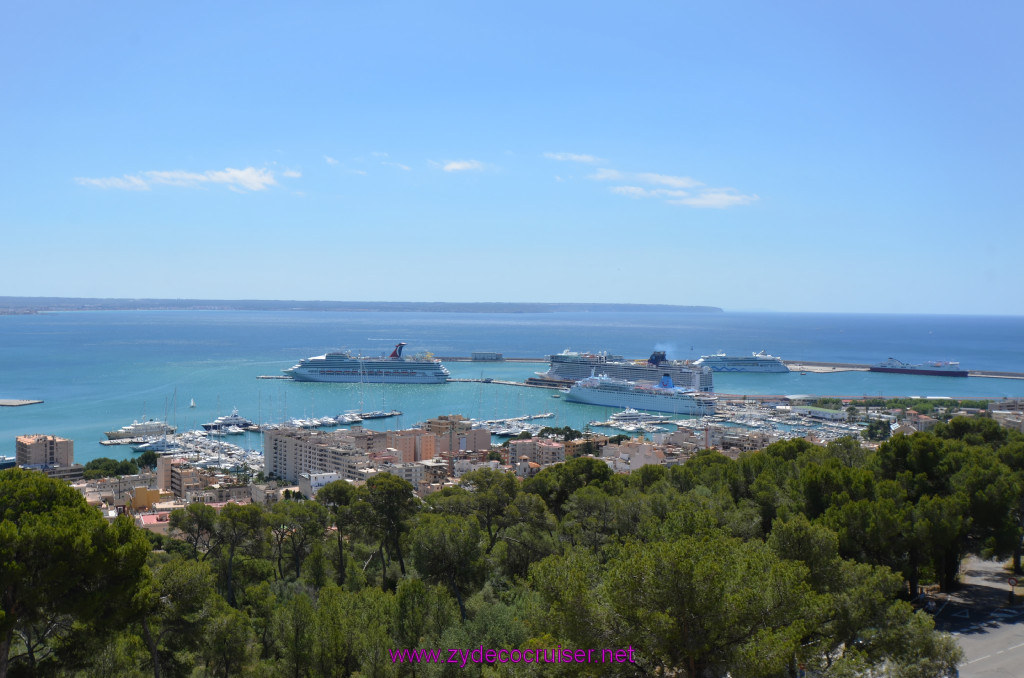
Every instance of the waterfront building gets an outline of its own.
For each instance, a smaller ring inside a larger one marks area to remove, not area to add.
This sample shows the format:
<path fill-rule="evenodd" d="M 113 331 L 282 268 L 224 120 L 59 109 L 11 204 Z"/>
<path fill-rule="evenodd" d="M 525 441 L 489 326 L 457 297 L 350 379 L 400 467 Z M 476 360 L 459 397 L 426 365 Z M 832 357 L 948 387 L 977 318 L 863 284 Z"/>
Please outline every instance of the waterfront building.
<path fill-rule="evenodd" d="M 240 504 L 249 503 L 251 499 L 251 491 L 247 485 L 215 483 L 206 487 L 186 492 L 184 499 L 188 503 L 222 504 L 232 502 Z"/>
<path fill-rule="evenodd" d="M 426 479 L 426 468 L 422 463 L 412 462 L 404 462 L 402 463 L 389 463 L 380 465 L 377 470 L 383 473 L 390 473 L 410 483 L 414 489 L 418 488 Z"/>
<path fill-rule="evenodd" d="M 528 461 L 536 462 L 542 466 L 566 461 L 566 448 L 564 443 L 545 438 L 531 438 L 533 439 L 509 440 L 509 453 L 511 458 L 520 460 L 525 456 Z"/>
<path fill-rule="evenodd" d="M 571 441 L 567 441 L 563 442 L 566 458 L 572 458 L 589 454 L 598 454 L 601 447 L 608 443 L 609 436 L 601 434 L 587 434 L 582 437 Z"/>
<path fill-rule="evenodd" d="M 193 467 L 183 459 L 175 459 L 171 461 L 169 470 L 170 484 L 170 489 L 173 495 L 180 499 L 185 499 L 188 494 L 202 489 L 203 485 L 199 470 Z"/>
<path fill-rule="evenodd" d="M 608 444 L 601 449 L 600 458 L 608 464 L 614 472 L 630 473 L 645 465 L 663 465 L 666 457 L 660 448 L 642 439 L 632 439 L 616 444 Z"/>
<path fill-rule="evenodd" d="M 299 474 L 298 483 L 300 492 L 309 499 L 313 499 L 321 488 L 330 483 L 339 480 L 343 480 L 343 476 L 336 472 L 326 472 L 324 473 L 303 473 Z"/>
<path fill-rule="evenodd" d="M 386 440 L 387 448 L 396 451 L 397 459 L 404 462 L 422 461 L 438 457 L 441 451 L 439 436 L 427 430 L 419 429 L 409 429 L 398 431 L 388 431 Z"/>
<path fill-rule="evenodd" d="M 69 467 L 74 464 L 73 441 L 53 435 L 31 434 L 16 437 L 16 463 L 21 466 L 56 466 Z"/>

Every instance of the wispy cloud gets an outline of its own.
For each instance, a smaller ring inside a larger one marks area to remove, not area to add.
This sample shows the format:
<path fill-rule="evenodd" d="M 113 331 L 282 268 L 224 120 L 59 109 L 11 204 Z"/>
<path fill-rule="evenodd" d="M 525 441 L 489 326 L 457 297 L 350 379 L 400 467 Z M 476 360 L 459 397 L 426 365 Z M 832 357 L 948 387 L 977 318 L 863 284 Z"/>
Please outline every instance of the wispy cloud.
<path fill-rule="evenodd" d="M 544 152 L 543 157 L 553 160 L 595 164 L 605 162 L 601 159 L 588 154 L 582 154 L 563 152 Z"/>
<path fill-rule="evenodd" d="M 687 191 L 668 189 L 651 189 L 635 186 L 614 186 L 610 188 L 611 192 L 621 195 L 638 198 L 648 198 L 655 197 L 680 199 L 688 197 L 690 195 Z"/>
<path fill-rule="evenodd" d="M 740 194 L 732 189 L 708 189 L 698 195 L 680 200 L 668 200 L 670 204 L 684 205 L 693 207 L 714 208 L 723 208 L 752 203 L 760 198 L 756 195 L 746 195 Z"/>
<path fill-rule="evenodd" d="M 336 165 L 338 164 L 338 160 L 330 156 L 325 155 L 324 158 L 325 162 L 330 165 Z"/>
<path fill-rule="evenodd" d="M 609 180 L 619 180 L 625 178 L 623 174 L 617 170 L 605 168 L 600 168 L 593 174 L 589 178 L 600 181 Z"/>
<path fill-rule="evenodd" d="M 411 171 L 411 167 L 402 163 L 396 162 L 386 161 L 382 161 L 381 164 L 383 165 L 396 167 L 404 171 Z"/>
<path fill-rule="evenodd" d="M 149 190 L 152 185 L 166 185 L 180 187 L 197 188 L 212 184 L 226 185 L 229 189 L 241 192 L 250 191 L 261 191 L 278 184 L 271 169 L 248 167 L 243 169 L 227 168 L 223 170 L 209 170 L 201 173 L 182 170 L 158 171 L 148 171 L 122 177 L 96 178 L 76 177 L 75 181 L 81 185 L 107 189 L 134 190 Z M 289 170 L 282 173 L 291 179 L 302 175 L 297 172 Z"/>
<path fill-rule="evenodd" d="M 288 178 L 300 178 L 302 175 L 300 171 L 294 170 L 285 170 L 281 175 Z"/>
<path fill-rule="evenodd" d="M 125 175 L 124 177 L 96 178 L 75 177 L 75 181 L 80 185 L 106 189 L 133 190 L 150 190 L 149 184 L 137 176 L 133 176 Z"/>
<path fill-rule="evenodd" d="M 702 186 L 704 184 L 689 177 L 681 176 L 674 176 L 651 173 L 641 173 L 634 176 L 641 182 L 659 185 L 664 185 L 676 188 L 692 188 Z"/>
<path fill-rule="evenodd" d="M 460 160 L 449 162 L 443 165 L 442 169 L 446 172 L 473 171 L 481 171 L 484 169 L 484 165 L 480 162 L 475 160 Z"/>
<path fill-rule="evenodd" d="M 731 188 L 711 188 L 702 182 L 687 176 L 679 176 L 647 172 L 633 173 L 626 173 L 602 167 L 588 177 L 596 181 L 621 181 L 629 184 L 611 186 L 609 190 L 615 194 L 635 198 L 653 198 L 665 200 L 668 204 L 701 208 L 724 208 L 752 203 L 760 198 L 756 195 L 742 194 Z"/>

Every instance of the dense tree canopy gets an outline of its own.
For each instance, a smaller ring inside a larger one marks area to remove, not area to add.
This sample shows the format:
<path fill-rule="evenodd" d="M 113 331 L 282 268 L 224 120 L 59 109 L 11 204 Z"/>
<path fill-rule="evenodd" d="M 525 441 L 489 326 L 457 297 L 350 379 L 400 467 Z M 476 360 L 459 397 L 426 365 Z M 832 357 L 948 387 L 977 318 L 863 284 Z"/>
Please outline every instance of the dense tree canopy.
<path fill-rule="evenodd" d="M 420 500 L 406 481 L 384 473 L 357 487 L 343 481 L 323 487 L 313 502 L 297 495 L 273 505 L 188 506 L 171 514 L 172 538 L 145 537 L 125 518 L 109 524 L 71 489 L 34 472 L 0 471 L 0 676 L 57 673 L 82 676 L 348 676 L 565 675 L 789 677 L 802 665 L 826 675 L 944 676 L 960 659 L 956 644 L 909 604 L 924 584 L 953 589 L 965 554 L 1020 558 L 1024 539 L 1024 438 L 983 419 L 954 419 L 930 432 L 896 437 L 869 451 L 850 439 L 816 447 L 804 440 L 784 441 L 734 459 L 707 450 L 674 467 L 646 466 L 629 476 L 615 475 L 602 460 L 584 457 L 545 469 L 526 482 L 492 468 L 468 473 L 454 486 Z M 392 649 L 482 646 L 488 649 L 631 648 L 632 663 L 578 666 L 394 663 Z"/>

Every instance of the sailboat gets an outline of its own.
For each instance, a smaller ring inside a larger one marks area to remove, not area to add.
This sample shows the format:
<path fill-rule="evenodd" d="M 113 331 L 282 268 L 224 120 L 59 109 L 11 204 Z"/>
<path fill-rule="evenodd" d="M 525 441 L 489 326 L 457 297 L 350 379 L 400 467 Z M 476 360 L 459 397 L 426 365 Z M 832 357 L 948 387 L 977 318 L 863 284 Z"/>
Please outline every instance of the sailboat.
<path fill-rule="evenodd" d="M 193 397 L 190 401 L 189 407 L 191 408 L 195 408 L 196 407 L 196 403 Z"/>

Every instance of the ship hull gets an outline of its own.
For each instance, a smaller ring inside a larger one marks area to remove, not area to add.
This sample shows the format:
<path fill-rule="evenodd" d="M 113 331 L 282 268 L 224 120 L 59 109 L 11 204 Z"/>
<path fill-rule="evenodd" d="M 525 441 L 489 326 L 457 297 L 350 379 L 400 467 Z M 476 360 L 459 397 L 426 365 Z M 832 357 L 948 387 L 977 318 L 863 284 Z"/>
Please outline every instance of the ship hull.
<path fill-rule="evenodd" d="M 713 372 L 732 373 L 788 373 L 790 370 L 784 365 L 747 366 L 717 366 L 713 364 L 708 364 L 708 366 Z"/>
<path fill-rule="evenodd" d="M 951 377 L 968 377 L 968 371 L 964 370 L 944 370 L 920 368 L 901 368 L 889 367 L 871 366 L 868 371 L 875 372 L 898 374 L 904 374 Z"/>
<path fill-rule="evenodd" d="M 287 371 L 295 381 L 316 382 L 349 383 L 384 383 L 407 384 L 436 384 L 448 382 L 448 373 L 432 370 L 428 372 L 401 368 L 368 368 L 363 370 L 348 368 L 307 368 L 303 367 Z"/>

